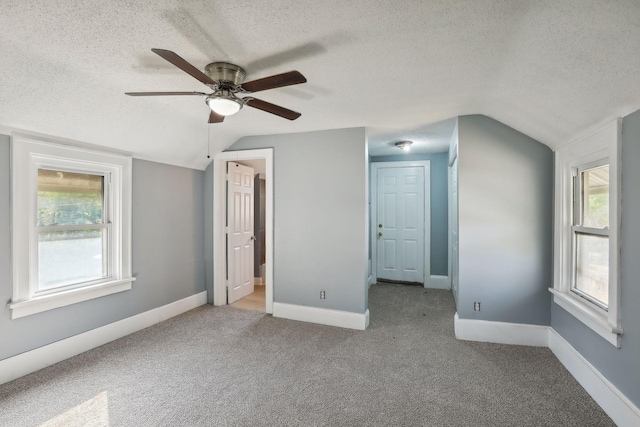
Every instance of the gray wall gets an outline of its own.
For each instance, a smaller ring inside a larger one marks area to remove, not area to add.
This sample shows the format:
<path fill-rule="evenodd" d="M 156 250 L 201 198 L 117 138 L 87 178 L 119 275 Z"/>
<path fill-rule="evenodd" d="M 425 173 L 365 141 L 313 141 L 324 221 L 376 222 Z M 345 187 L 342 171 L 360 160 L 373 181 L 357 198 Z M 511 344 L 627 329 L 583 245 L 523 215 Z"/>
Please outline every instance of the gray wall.
<path fill-rule="evenodd" d="M 550 294 L 547 289 L 552 284 L 552 227 L 553 159 L 551 150 L 540 143 L 486 116 L 475 115 L 460 117 L 458 122 L 459 152 L 459 272 L 458 315 L 463 318 L 546 325 L 550 322 Z M 473 301 L 481 301 L 481 312 L 473 312 Z"/>
<path fill-rule="evenodd" d="M 364 128 L 355 128 L 304 133 L 246 137 L 233 144 L 228 150 L 274 148 L 274 301 L 278 302 L 362 313 L 366 310 L 366 284 L 368 232 L 366 228 L 367 204 L 366 166 L 367 160 Z M 326 300 L 319 299 L 321 289 L 326 291 Z"/>
<path fill-rule="evenodd" d="M 5 304 L 11 300 L 12 292 L 10 256 L 10 174 L 9 137 L 0 136 L 0 300 L 3 304 L 0 315 L 0 336 L 2 340 L 0 347 L 0 360 L 116 321 L 187 297 L 205 290 L 203 248 L 204 209 L 202 200 L 203 190 L 203 172 L 139 160 L 133 161 L 133 190 L 132 247 L 133 275 L 137 278 L 131 290 L 12 320 Z"/>
<path fill-rule="evenodd" d="M 413 161 L 430 160 L 430 191 L 431 195 L 430 206 L 431 218 L 430 222 L 431 228 L 430 259 L 431 269 L 430 274 L 448 276 L 448 185 L 447 183 L 448 153 L 426 154 L 416 154 L 412 153 L 407 155 L 389 156 L 381 156 L 371 157 L 371 163 L 384 162 Z"/>
<path fill-rule="evenodd" d="M 640 263 L 638 262 L 640 251 L 640 171 L 637 164 L 640 160 L 640 111 L 623 118 L 622 151 L 622 203 L 620 240 L 621 244 L 621 314 L 624 333 L 621 339 L 621 348 L 617 349 L 556 304 L 552 302 L 551 319 L 551 326 L 562 336 L 637 406 L 640 406 L 640 311 L 638 307 L 640 302 L 640 287 L 637 282 L 640 275 Z"/>

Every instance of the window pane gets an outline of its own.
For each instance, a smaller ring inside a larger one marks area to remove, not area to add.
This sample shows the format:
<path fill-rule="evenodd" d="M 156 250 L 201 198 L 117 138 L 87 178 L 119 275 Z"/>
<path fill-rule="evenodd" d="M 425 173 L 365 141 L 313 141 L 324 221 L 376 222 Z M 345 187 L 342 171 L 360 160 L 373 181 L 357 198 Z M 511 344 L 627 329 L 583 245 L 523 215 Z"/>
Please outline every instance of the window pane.
<path fill-rule="evenodd" d="M 582 225 L 586 227 L 601 228 L 609 227 L 609 164 L 582 172 L 582 181 L 583 197 L 582 201 L 583 209 Z"/>
<path fill-rule="evenodd" d="M 37 220 L 37 226 L 90 224 L 98 224 L 103 222 L 103 209 L 104 177 L 100 175 L 95 175 L 62 171 L 38 169 Z"/>
<path fill-rule="evenodd" d="M 574 287 L 582 292 L 603 303 L 604 305 L 608 305 L 609 255 L 609 241 L 608 237 L 576 234 L 577 242 L 576 282 Z"/>
<path fill-rule="evenodd" d="M 96 229 L 92 230 L 54 231 L 39 231 L 38 250 L 38 262 L 39 286 L 40 291 L 103 278 L 107 276 L 105 246 L 107 235 L 107 229 Z"/>

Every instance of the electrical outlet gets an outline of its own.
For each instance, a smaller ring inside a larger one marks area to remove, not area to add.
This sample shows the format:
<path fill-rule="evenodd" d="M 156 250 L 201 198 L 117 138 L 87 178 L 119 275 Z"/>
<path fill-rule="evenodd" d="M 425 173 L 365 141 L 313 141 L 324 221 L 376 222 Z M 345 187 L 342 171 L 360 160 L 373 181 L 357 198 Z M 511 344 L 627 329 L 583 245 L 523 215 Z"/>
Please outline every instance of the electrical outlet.
<path fill-rule="evenodd" d="M 474 311 L 481 311 L 481 303 L 479 302 L 474 302 Z"/>
<path fill-rule="evenodd" d="M 320 293 L 320 299 L 325 299 L 325 295 L 326 295 L 324 290 L 321 290 Z"/>

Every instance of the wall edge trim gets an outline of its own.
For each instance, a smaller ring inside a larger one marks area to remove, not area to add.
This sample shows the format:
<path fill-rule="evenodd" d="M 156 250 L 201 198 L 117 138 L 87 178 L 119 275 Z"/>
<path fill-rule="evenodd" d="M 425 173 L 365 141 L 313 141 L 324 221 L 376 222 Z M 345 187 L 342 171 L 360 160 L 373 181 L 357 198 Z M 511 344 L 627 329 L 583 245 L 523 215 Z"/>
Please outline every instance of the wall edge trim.
<path fill-rule="evenodd" d="M 424 284 L 424 288 L 432 289 L 451 290 L 451 288 L 449 276 L 437 275 L 430 275 L 428 282 Z"/>
<path fill-rule="evenodd" d="M 207 292 L 203 291 L 177 301 L 126 318 L 43 346 L 5 359 L 0 360 L 0 384 L 5 383 L 34 372 L 87 351 L 123 337 L 203 305 L 207 303 Z"/>
<path fill-rule="evenodd" d="M 456 312 L 454 319 L 455 336 L 459 340 L 518 345 L 542 347 L 548 347 L 548 326 L 522 324 L 502 322 L 470 319 L 460 319 Z"/>
<path fill-rule="evenodd" d="M 640 409 L 630 400 L 594 366 L 554 329 L 550 326 L 520 324 L 470 319 L 459 319 L 457 312 L 454 316 L 455 334 L 457 339 L 462 340 L 502 344 L 521 345 L 548 347 L 568 371 L 594 400 L 617 425 L 623 427 L 640 426 Z"/>
<path fill-rule="evenodd" d="M 273 317 L 285 318 L 286 319 L 340 327 L 349 329 L 364 330 L 368 327 L 369 321 L 369 312 L 368 308 L 364 313 L 356 313 L 338 310 L 274 302 L 273 307 Z"/>
<path fill-rule="evenodd" d="M 553 328 L 549 327 L 549 347 L 556 357 L 579 383 L 618 426 L 623 427 L 640 426 L 640 409 L 632 402 L 612 383 Z"/>

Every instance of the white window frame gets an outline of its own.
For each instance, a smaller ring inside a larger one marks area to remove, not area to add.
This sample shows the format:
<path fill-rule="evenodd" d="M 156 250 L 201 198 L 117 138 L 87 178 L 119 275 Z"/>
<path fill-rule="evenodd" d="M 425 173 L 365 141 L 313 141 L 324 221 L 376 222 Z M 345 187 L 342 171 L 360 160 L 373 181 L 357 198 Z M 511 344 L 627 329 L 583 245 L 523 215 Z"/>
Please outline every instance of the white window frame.
<path fill-rule="evenodd" d="M 619 254 L 620 214 L 620 161 L 621 119 L 601 127 L 590 134 L 559 149 L 555 153 L 554 251 L 554 281 L 552 291 L 553 301 L 616 347 L 620 347 L 620 337 L 623 332 L 621 325 L 620 308 Z M 603 163 L 609 163 L 609 222 L 609 307 L 605 309 L 572 291 L 575 249 L 573 234 L 574 219 L 573 180 L 577 170 Z"/>
<path fill-rule="evenodd" d="M 14 319 L 131 289 L 134 279 L 131 275 L 131 187 L 132 157 L 87 148 L 65 145 L 43 139 L 14 133 L 11 146 L 12 170 L 12 264 L 13 292 L 12 299 L 8 306 Z M 36 225 L 38 170 L 42 168 L 100 175 L 111 179 L 106 192 L 109 226 L 109 274 L 107 278 L 45 292 L 37 293 L 38 267 L 38 231 Z"/>

